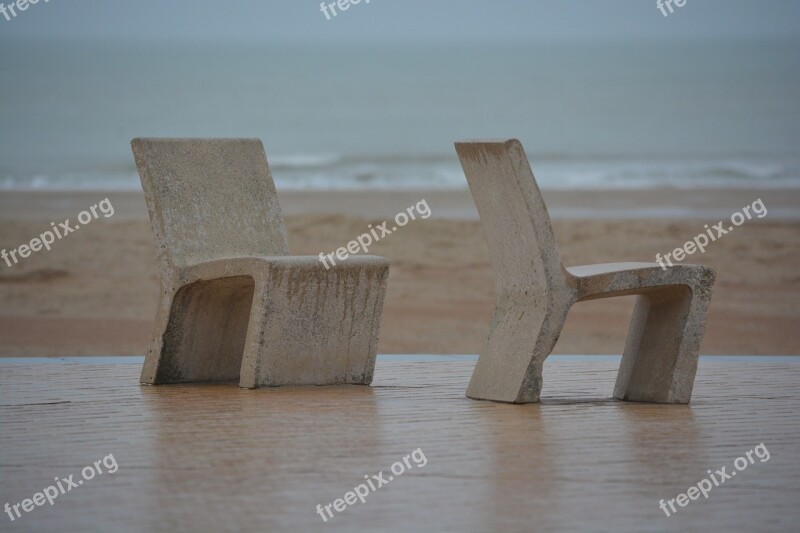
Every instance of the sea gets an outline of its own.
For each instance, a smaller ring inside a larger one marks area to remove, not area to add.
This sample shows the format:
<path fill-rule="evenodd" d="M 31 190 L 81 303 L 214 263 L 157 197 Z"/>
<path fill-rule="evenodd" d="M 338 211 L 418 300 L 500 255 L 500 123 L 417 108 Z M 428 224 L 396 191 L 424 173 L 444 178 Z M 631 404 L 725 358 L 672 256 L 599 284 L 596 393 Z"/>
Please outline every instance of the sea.
<path fill-rule="evenodd" d="M 545 189 L 758 188 L 800 188 L 800 47 L 797 42 L 710 43 L 694 42 L 576 44 L 550 43 L 491 46 L 337 46 L 131 45 L 70 42 L 0 42 L 0 190 L 140 190 L 129 142 L 133 137 L 259 137 L 264 142 L 276 184 L 281 189 L 464 189 L 467 185 L 452 145 L 455 140 L 483 138 L 518 138 L 523 142 L 540 186 Z"/>

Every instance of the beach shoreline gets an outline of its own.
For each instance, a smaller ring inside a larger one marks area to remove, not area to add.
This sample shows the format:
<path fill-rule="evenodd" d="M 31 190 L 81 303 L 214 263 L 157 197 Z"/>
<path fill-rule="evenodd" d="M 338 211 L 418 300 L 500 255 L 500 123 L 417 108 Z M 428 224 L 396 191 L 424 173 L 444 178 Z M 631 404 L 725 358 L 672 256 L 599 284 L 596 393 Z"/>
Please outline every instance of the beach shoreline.
<path fill-rule="evenodd" d="M 760 188 L 696 189 L 658 188 L 654 189 L 587 189 L 575 190 L 545 189 L 542 193 L 552 219 L 618 219 L 645 218 L 668 219 L 707 219 L 727 216 L 760 197 L 770 210 L 769 218 L 800 219 L 800 189 Z M 476 220 L 478 215 L 468 189 L 440 189 L 278 190 L 279 201 L 284 215 L 335 214 L 371 218 L 390 216 L 425 198 L 431 207 L 433 218 Z M 32 190 L 28 191 L 0 190 L 0 220 L 28 220 L 74 216 L 89 205 L 108 197 L 116 208 L 115 219 L 148 219 L 143 192 L 124 190 Z"/>

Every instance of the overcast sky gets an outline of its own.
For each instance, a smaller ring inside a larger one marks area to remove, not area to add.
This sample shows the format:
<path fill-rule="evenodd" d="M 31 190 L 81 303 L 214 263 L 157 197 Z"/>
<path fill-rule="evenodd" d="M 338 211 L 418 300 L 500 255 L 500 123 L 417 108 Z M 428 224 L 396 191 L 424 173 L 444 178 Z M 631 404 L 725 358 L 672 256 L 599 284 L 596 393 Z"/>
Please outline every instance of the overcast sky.
<path fill-rule="evenodd" d="M 0 39 L 34 38 L 80 39 L 127 42 L 204 42 L 263 43 L 296 42 L 314 43 L 457 42 L 574 41 L 664 39 L 724 39 L 797 38 L 800 33 L 800 0 L 690 0 L 667 18 L 656 8 L 656 0 L 373 0 L 367 5 L 365 0 L 329 21 L 321 14 L 319 0 L 52 0 L 33 5 L 8 22 L 0 15 Z"/>

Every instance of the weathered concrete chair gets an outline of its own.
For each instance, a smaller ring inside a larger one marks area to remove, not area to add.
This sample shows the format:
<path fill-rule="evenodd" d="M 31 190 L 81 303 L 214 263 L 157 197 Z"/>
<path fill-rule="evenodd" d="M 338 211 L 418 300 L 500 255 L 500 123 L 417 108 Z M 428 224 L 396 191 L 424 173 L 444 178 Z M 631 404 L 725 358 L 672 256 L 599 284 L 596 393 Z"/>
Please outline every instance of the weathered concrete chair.
<path fill-rule="evenodd" d="M 153 336 L 140 379 L 145 384 L 232 380 L 238 379 L 241 387 L 351 383 L 368 385 L 373 377 L 380 320 L 389 267 L 388 259 L 371 256 L 351 257 L 326 270 L 317 257 L 290 256 L 277 195 L 260 139 L 133 139 L 132 147 L 148 205 L 162 276 L 162 291 Z"/>
<path fill-rule="evenodd" d="M 617 399 L 663 403 L 688 403 L 691 396 L 705 322 L 715 276 L 711 269 L 694 265 L 678 265 L 665 270 L 655 263 L 616 263 L 566 268 L 562 264 L 546 207 L 521 144 L 516 140 L 472 141 L 456 143 L 456 149 L 478 209 L 492 258 L 496 279 L 496 305 L 488 339 L 472 376 L 467 392 L 469 398 L 518 403 L 537 402 L 541 391 L 543 364 L 559 337 L 570 307 L 580 301 L 634 294 L 638 296 L 614 393 Z"/>

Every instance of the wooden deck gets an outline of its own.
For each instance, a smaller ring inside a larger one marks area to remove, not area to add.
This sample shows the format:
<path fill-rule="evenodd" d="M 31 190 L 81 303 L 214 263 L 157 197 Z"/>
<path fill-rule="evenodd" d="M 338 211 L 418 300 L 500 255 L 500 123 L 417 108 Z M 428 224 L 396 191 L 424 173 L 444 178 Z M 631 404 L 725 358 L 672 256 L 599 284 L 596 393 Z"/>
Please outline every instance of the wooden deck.
<path fill-rule="evenodd" d="M 702 360 L 691 406 L 633 404 L 610 400 L 617 366 L 613 361 L 551 361 L 545 366 L 545 386 L 541 404 L 517 406 L 467 400 L 464 393 L 474 362 L 403 362 L 379 360 L 373 386 L 242 390 L 232 384 L 147 387 L 138 385 L 139 364 L 0 363 L 0 505 L 18 503 L 71 474 L 80 480 L 82 468 L 112 453 L 119 470 L 99 476 L 11 522 L 7 514 L 0 515 L 0 531 L 354 531 L 796 531 L 800 520 L 800 361 L 794 357 L 770 362 Z M 771 454 L 766 463 L 759 460 L 668 518 L 659 507 L 659 500 L 673 498 L 721 467 L 734 470 L 734 460 L 762 442 Z M 391 474 L 390 466 L 419 447 L 428 463 L 423 467 L 412 465 L 406 472 L 324 523 L 315 506 L 330 504 L 364 481 L 364 475 Z"/>

